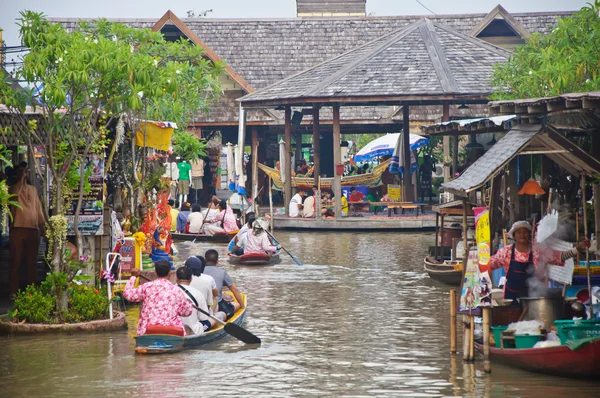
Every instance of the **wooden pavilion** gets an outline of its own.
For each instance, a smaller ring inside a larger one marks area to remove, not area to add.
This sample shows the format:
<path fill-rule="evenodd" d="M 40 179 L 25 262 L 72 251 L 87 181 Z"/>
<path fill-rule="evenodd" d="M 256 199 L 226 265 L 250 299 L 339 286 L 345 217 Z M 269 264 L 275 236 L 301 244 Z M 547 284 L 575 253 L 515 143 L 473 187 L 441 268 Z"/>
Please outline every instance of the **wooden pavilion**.
<path fill-rule="evenodd" d="M 245 125 L 243 115 L 246 110 L 265 109 L 284 109 L 286 159 L 283 163 L 286 176 L 292 175 L 290 162 L 293 108 L 312 115 L 315 176 L 321 175 L 322 162 L 331 162 L 335 165 L 340 164 L 340 113 L 342 107 L 402 107 L 404 132 L 404 170 L 410 170 L 410 151 L 408 142 L 410 130 L 410 108 L 435 104 L 442 107 L 444 120 L 449 120 L 449 108 L 451 104 L 485 104 L 492 91 L 489 82 L 495 64 L 506 61 L 509 55 L 507 51 L 456 31 L 448 27 L 423 18 L 402 29 L 397 30 L 240 99 L 240 127 L 239 142 L 244 143 Z M 319 120 L 322 109 L 331 107 L 333 118 L 333 155 L 322 153 L 319 147 Z M 410 178 L 404 178 L 404 201 L 414 201 L 413 190 Z M 333 195 L 341 197 L 341 174 L 335 173 Z M 289 203 L 292 192 L 291 179 L 285 181 L 285 204 Z M 341 213 L 340 201 L 336 201 L 336 217 L 338 221 Z M 258 187 L 254 181 L 252 188 L 252 196 L 256 194 Z M 253 151 L 258 142 L 252 133 Z"/>

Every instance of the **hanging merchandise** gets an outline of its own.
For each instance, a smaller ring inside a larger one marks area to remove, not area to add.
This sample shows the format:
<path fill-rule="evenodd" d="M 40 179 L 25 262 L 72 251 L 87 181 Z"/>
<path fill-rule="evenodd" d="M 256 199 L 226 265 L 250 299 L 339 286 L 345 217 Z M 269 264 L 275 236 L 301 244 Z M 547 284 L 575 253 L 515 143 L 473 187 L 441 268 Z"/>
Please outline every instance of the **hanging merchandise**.
<path fill-rule="evenodd" d="M 167 122 L 143 122 L 140 124 L 140 128 L 136 133 L 136 142 L 137 146 L 157 149 L 167 152 L 170 146 L 174 130 L 178 127 L 175 123 Z"/>

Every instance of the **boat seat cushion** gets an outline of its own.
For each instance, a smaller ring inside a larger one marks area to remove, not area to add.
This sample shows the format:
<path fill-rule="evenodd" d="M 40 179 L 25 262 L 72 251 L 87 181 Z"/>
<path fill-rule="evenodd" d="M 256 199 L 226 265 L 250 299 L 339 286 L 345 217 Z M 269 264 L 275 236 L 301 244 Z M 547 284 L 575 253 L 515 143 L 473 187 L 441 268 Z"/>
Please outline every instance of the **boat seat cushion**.
<path fill-rule="evenodd" d="M 180 336 L 184 336 L 184 331 L 181 327 L 173 326 L 156 325 L 152 325 L 147 327 L 146 331 L 146 335 L 164 334 L 171 335 Z"/>

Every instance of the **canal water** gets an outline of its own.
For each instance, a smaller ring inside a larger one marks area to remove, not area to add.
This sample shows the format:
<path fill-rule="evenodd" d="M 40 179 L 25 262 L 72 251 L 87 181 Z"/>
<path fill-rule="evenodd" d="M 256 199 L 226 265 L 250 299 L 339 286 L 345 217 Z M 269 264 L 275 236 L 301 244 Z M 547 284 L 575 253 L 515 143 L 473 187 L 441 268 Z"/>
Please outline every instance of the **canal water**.
<path fill-rule="evenodd" d="M 494 364 L 492 375 L 484 375 L 481 361 L 464 365 L 460 357 L 449 354 L 449 288 L 429 279 L 423 271 L 422 259 L 433 239 L 432 234 L 402 233 L 278 233 L 279 241 L 306 265 L 297 266 L 284 254 L 282 263 L 269 267 L 245 267 L 228 265 L 224 247 L 217 247 L 223 258 L 222 264 L 249 298 L 249 316 L 244 326 L 262 339 L 262 346 L 249 348 L 231 336 L 201 348 L 164 356 L 138 356 L 133 353 L 137 308 L 128 308 L 130 330 L 111 334 L 0 338 L 0 397 L 31 396 L 210 397 L 230 396 L 251 397 L 342 396 L 354 397 L 395 396 L 419 397 L 462 396 L 478 397 L 600 396 L 600 384 L 546 376 L 515 370 Z M 183 261 L 189 255 L 202 254 L 211 247 L 205 244 L 181 243 L 179 259 Z"/>

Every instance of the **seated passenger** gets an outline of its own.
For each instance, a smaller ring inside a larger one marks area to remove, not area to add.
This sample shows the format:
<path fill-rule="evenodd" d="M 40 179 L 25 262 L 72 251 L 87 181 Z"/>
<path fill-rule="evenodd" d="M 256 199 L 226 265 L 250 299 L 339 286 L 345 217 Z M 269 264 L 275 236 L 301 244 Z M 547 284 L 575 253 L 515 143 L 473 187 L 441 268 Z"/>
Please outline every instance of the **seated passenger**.
<path fill-rule="evenodd" d="M 202 293 L 209 307 L 214 311 L 218 310 L 214 299 L 218 296 L 218 292 L 216 283 L 213 277 L 202 273 L 206 263 L 203 256 L 192 256 L 185 261 L 184 265 L 191 270 L 193 277 L 190 286 L 194 288 Z"/>
<path fill-rule="evenodd" d="M 254 221 L 252 232 L 248 232 L 233 248 L 229 254 L 235 253 L 239 248 L 243 249 L 243 254 L 262 254 L 275 252 L 281 248 L 274 246 L 265 230 L 268 226 L 268 222 L 263 218 L 259 218 Z"/>
<path fill-rule="evenodd" d="M 188 232 L 189 233 L 197 234 L 200 233 L 201 228 L 203 224 L 204 218 L 203 214 L 201 212 L 201 206 L 196 203 L 191 206 L 191 212 L 187 218 L 187 224 L 189 225 Z"/>
<path fill-rule="evenodd" d="M 232 252 L 232 250 L 235 245 L 239 245 L 240 240 L 252 229 L 252 225 L 256 218 L 255 212 L 248 212 L 246 216 L 247 223 L 242 226 L 239 231 L 236 235 L 231 241 L 228 247 L 228 251 L 229 251 L 237 255 L 244 255 L 243 249 L 238 249 L 237 252 Z"/>
<path fill-rule="evenodd" d="M 179 213 L 177 218 L 176 229 L 178 233 L 183 233 L 187 224 L 187 219 L 190 213 L 189 209 L 190 211 L 189 203 L 183 203 L 182 206 L 181 210 Z"/>
<path fill-rule="evenodd" d="M 217 234 L 229 233 L 238 229 L 236 217 L 231 208 L 227 204 L 226 200 L 221 200 L 218 206 L 219 214 L 213 218 L 210 222 L 206 221 L 209 225 L 206 226 L 205 230 L 207 234 L 213 236 Z"/>
<path fill-rule="evenodd" d="M 226 271 L 217 266 L 219 256 L 217 250 L 211 249 L 205 253 L 206 265 L 204 272 L 214 278 L 218 289 L 218 303 L 219 311 L 225 312 L 227 319 L 231 318 L 237 310 L 245 308 L 245 305 L 242 296 L 238 290 L 233 280 Z M 229 302 L 223 298 L 223 294 L 222 292 L 223 286 L 228 287 L 235 297 L 238 302 Z"/>
<path fill-rule="evenodd" d="M 137 331 L 137 335 L 144 335 L 149 326 L 174 326 L 180 328 L 185 331 L 181 317 L 191 316 L 193 307 L 180 289 L 168 280 L 171 267 L 168 261 L 161 260 L 154 263 L 157 279 L 143 284 L 137 288 L 134 287 L 137 279 L 141 272 L 139 268 L 134 268 L 131 272 L 131 278 L 127 283 L 122 295 L 130 302 L 142 302 Z"/>
<path fill-rule="evenodd" d="M 312 191 L 308 191 L 307 196 L 304 201 L 303 206 L 302 218 L 313 218 L 315 217 L 316 207 L 316 200 L 314 191 L 310 190 Z"/>
<path fill-rule="evenodd" d="M 180 268 L 176 271 L 178 287 L 184 292 L 187 299 L 195 306 L 209 313 L 209 310 L 206 301 L 202 293 L 196 289 L 190 286 L 192 278 L 192 271 L 186 266 Z M 193 309 L 191 315 L 181 318 L 186 329 L 186 333 L 197 335 L 206 332 L 218 322 L 194 308 Z M 219 313 L 213 315 L 224 321 L 225 318 L 225 313 L 219 312 Z"/>

